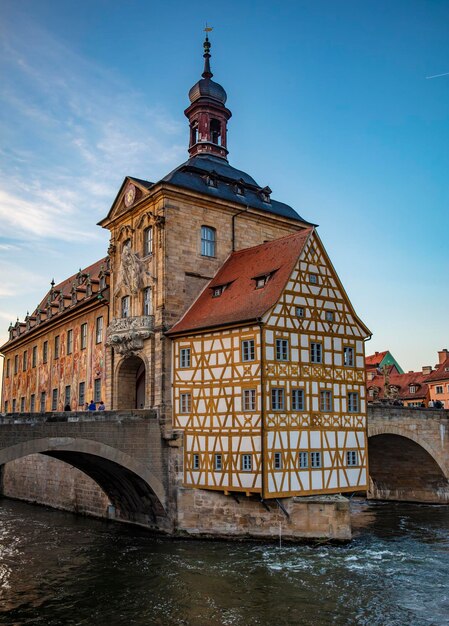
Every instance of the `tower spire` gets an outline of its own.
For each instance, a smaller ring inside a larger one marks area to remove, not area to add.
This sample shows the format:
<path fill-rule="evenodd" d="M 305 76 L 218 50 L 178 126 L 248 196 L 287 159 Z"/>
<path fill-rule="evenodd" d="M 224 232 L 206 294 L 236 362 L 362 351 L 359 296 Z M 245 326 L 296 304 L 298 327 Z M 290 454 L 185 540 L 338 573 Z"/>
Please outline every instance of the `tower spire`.
<path fill-rule="evenodd" d="M 211 71 L 209 58 L 211 57 L 210 52 L 211 45 L 208 37 L 208 33 L 212 31 L 212 27 L 208 27 L 207 24 L 204 30 L 206 33 L 205 40 L 203 44 L 204 52 L 203 56 L 205 60 L 204 63 L 204 70 L 202 74 L 202 77 L 207 79 L 208 77 L 209 79 L 214 75 Z"/>
<path fill-rule="evenodd" d="M 212 80 L 213 75 L 210 66 L 210 51 L 211 45 L 208 34 L 213 28 L 206 25 L 205 29 L 206 35 L 203 45 L 204 51 L 204 70 L 201 78 L 189 91 L 190 106 L 184 111 L 189 120 L 190 130 L 189 152 L 190 156 L 205 155 L 216 156 L 226 159 L 228 153 L 227 146 L 227 123 L 232 114 L 225 106 L 227 95 L 222 86 Z"/>

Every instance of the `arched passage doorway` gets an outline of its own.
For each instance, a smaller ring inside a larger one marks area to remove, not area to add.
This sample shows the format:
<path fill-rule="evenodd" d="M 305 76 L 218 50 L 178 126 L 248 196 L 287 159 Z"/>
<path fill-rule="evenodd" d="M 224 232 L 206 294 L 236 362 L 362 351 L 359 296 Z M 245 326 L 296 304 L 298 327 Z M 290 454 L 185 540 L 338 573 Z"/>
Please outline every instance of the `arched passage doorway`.
<path fill-rule="evenodd" d="M 435 503 L 449 502 L 449 483 L 442 469 L 428 451 L 410 438 L 395 434 L 380 434 L 369 437 L 368 442 L 370 485 L 368 495 L 371 499 L 402 501 L 411 501 Z"/>
<path fill-rule="evenodd" d="M 115 408 L 119 410 L 128 409 L 143 409 L 146 405 L 146 369 L 144 361 L 139 356 L 131 356 L 124 359 L 120 364 L 117 372 L 116 395 Z"/>

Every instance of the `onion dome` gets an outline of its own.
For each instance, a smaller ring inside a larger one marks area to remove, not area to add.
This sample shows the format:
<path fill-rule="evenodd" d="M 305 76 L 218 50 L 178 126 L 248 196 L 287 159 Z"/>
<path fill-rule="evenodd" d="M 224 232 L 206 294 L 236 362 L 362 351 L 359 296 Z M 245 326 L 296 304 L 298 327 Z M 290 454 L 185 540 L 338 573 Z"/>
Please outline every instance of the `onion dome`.
<path fill-rule="evenodd" d="M 202 78 L 190 89 L 189 94 L 190 103 L 193 103 L 202 97 L 211 99 L 224 105 L 227 99 L 227 94 L 223 87 L 219 84 L 211 80 L 213 74 L 210 68 L 210 49 L 211 45 L 207 35 L 203 45 L 204 47 L 204 70 L 202 74 Z"/>

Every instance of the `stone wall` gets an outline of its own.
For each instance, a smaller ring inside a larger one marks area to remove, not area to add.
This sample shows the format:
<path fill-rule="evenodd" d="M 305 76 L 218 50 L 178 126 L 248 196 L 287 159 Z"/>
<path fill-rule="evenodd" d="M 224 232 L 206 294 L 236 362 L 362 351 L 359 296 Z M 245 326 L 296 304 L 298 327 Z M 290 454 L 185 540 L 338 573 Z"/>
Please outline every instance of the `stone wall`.
<path fill-rule="evenodd" d="M 282 504 L 289 516 L 284 513 L 274 500 L 263 503 L 258 499 L 241 495 L 234 499 L 219 492 L 194 489 L 178 488 L 178 534 L 240 539 L 255 539 L 276 540 L 280 538 L 292 541 L 326 539 L 345 541 L 351 539 L 351 529 L 349 501 L 341 495 L 300 497 L 282 499 Z"/>
<path fill-rule="evenodd" d="M 68 464 L 39 454 L 33 454 L 26 457 L 7 463 L 1 468 L 0 481 L 0 491 L 4 496 L 36 503 L 81 514 L 103 517 L 108 517 L 109 499 L 96 483 L 84 473 Z"/>

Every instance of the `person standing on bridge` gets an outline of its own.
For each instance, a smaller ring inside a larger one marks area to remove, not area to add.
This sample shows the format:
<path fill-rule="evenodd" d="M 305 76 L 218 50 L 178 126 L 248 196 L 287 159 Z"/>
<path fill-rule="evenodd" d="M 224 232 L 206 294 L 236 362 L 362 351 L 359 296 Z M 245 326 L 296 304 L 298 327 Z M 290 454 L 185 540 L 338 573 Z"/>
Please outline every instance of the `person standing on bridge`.
<path fill-rule="evenodd" d="M 105 409 L 105 405 L 103 401 L 101 399 L 97 409 L 99 411 L 104 411 Z"/>
<path fill-rule="evenodd" d="M 89 411 L 96 411 L 96 403 L 92 400 L 91 400 L 89 405 L 88 408 Z"/>

